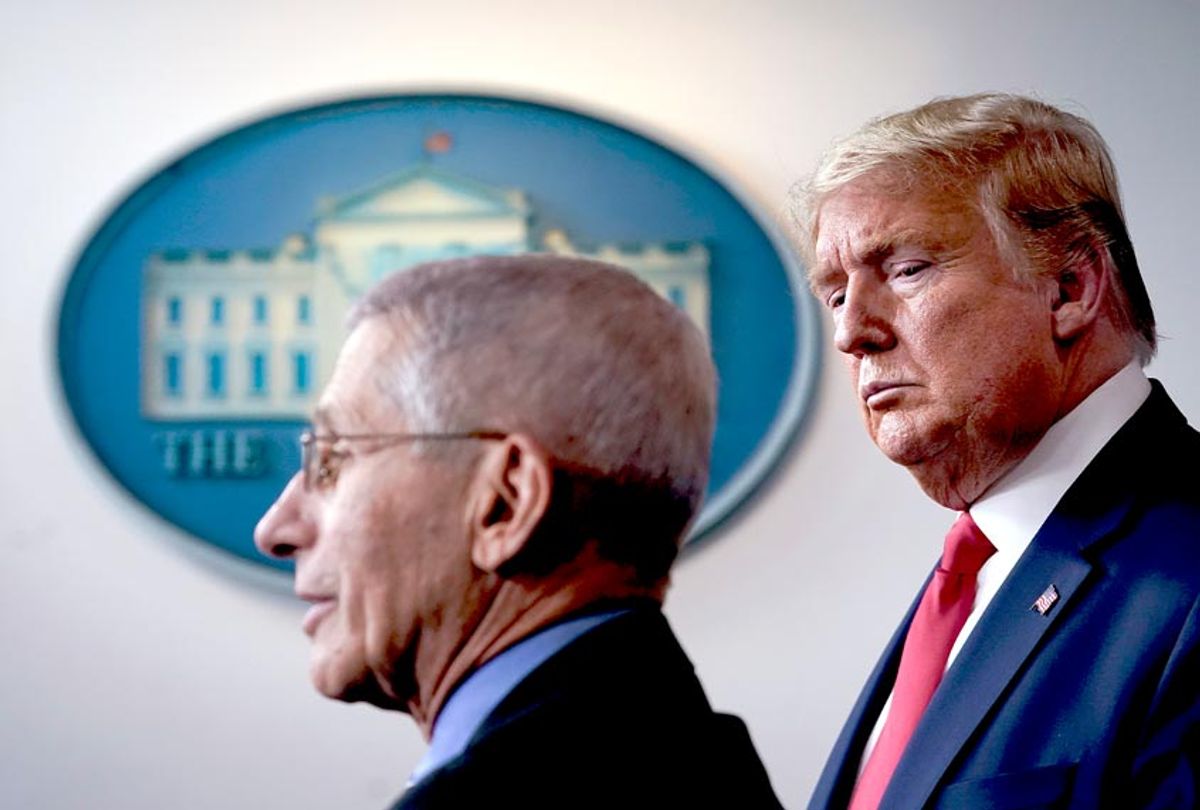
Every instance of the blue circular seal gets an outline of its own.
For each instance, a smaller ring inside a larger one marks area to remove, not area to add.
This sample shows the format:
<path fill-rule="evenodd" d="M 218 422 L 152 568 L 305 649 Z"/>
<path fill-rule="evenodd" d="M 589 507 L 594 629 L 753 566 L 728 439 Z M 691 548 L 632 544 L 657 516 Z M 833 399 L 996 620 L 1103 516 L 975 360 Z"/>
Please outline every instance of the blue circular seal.
<path fill-rule="evenodd" d="M 58 330 L 58 357 L 64 392 L 79 430 L 105 468 L 138 500 L 194 536 L 259 564 L 288 567 L 259 557 L 252 543 L 252 527 L 300 464 L 297 440 L 340 346 L 346 309 L 374 280 L 423 261 L 482 253 L 557 252 L 594 257 L 625 266 L 689 314 L 709 337 L 722 384 L 709 493 L 691 540 L 701 537 L 734 511 L 763 480 L 795 435 L 815 388 L 820 354 L 817 322 L 798 267 L 782 243 L 721 182 L 678 153 L 629 130 L 578 112 L 526 101 L 467 95 L 405 95 L 354 99 L 275 115 L 236 129 L 196 148 L 150 177 L 118 205 L 87 243 L 64 290 Z"/>

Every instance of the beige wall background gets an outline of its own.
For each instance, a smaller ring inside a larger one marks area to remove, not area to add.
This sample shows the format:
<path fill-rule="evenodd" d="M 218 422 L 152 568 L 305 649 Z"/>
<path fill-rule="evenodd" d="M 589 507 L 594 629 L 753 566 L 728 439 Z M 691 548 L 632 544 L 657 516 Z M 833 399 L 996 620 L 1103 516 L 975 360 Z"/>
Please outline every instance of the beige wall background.
<path fill-rule="evenodd" d="M 657 0 L 458 2 L 276 0 L 183 2 L 45 0 L 0 5 L 0 220 L 7 226 L 0 247 L 0 432 L 0 806 L 16 808 L 379 808 L 396 796 L 424 746 L 407 717 L 322 701 L 308 686 L 300 606 L 241 566 L 231 567 L 129 499 L 107 478 L 69 425 L 55 376 L 53 336 L 58 300 L 77 249 L 122 193 L 167 161 L 216 133 L 270 112 L 346 94 L 431 89 L 501 91 L 579 107 L 661 138 L 729 180 L 759 209 L 782 218 L 788 189 L 833 138 L 874 115 L 911 106 L 935 95 L 995 89 L 1034 93 L 1090 116 L 1109 140 L 1121 172 L 1131 229 L 1166 338 L 1153 369 L 1187 412 L 1200 419 L 1197 227 L 1200 8 L 1193 2 L 913 2 L 885 5 L 787 0 Z M 667 610 L 717 705 L 745 717 L 787 806 L 802 807 L 856 692 L 932 560 L 952 515 L 925 500 L 908 476 L 879 457 L 861 430 L 834 351 L 826 345 L 826 368 L 806 429 L 770 483 L 721 535 L 681 563 Z"/>

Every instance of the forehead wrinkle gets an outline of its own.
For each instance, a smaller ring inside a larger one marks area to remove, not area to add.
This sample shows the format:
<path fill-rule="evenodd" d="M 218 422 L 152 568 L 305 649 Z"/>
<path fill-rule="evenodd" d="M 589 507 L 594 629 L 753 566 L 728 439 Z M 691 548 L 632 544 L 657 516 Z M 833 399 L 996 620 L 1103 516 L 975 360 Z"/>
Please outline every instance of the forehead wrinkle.
<path fill-rule="evenodd" d="M 884 226 L 876 228 L 860 228 L 857 233 L 851 233 L 835 248 L 840 266 L 845 266 L 847 262 L 843 256 L 848 253 L 852 266 L 877 267 L 904 248 L 912 248 L 936 255 L 954 251 L 969 241 L 953 227 L 916 227 L 904 224 L 893 227 Z M 832 274 L 840 271 L 831 269 L 818 269 L 819 274 Z"/>
<path fill-rule="evenodd" d="M 406 350 L 408 344 L 402 324 L 387 316 L 375 316 L 364 320 L 355 328 L 343 349 L 331 384 L 327 387 L 325 401 L 328 417 L 350 433 L 393 431 L 399 429 L 399 408 L 394 389 L 397 360 Z"/>
<path fill-rule="evenodd" d="M 361 372 L 350 374 L 335 374 L 334 378 L 326 388 L 314 412 L 313 424 L 330 433 L 344 435 L 377 431 L 386 428 L 377 423 L 378 400 L 383 399 L 373 392 L 378 384 L 379 375 L 367 376 L 368 370 L 364 368 Z"/>
<path fill-rule="evenodd" d="M 379 373 L 372 377 L 370 388 L 373 393 L 373 404 L 378 416 L 388 422 L 392 423 L 392 416 L 407 424 L 411 423 L 412 415 L 406 405 L 403 387 L 396 378 L 396 372 L 394 368 L 389 367 L 381 369 Z"/>
<path fill-rule="evenodd" d="M 867 177 L 850 183 L 829 196 L 818 211 L 815 223 L 816 243 L 820 247 L 822 224 L 832 204 L 840 209 L 837 221 L 838 240 L 844 244 L 839 253 L 849 250 L 852 258 L 861 263 L 886 256 L 902 245 L 937 250 L 953 247 L 966 241 L 963 230 L 974 232 L 979 213 L 971 199 L 955 189 L 935 186 L 905 184 L 899 188 L 877 177 Z"/>
<path fill-rule="evenodd" d="M 815 293 L 819 293 L 822 288 L 835 284 L 845 273 L 845 262 L 843 254 L 850 239 L 843 230 L 836 239 L 829 236 L 829 231 L 821 229 L 819 216 L 815 244 L 815 265 L 809 272 L 809 287 Z M 859 230 L 866 225 L 861 222 L 855 222 L 854 227 Z"/>
<path fill-rule="evenodd" d="M 886 233 L 880 234 L 872 222 L 858 220 L 852 227 L 841 232 L 836 239 L 825 240 L 826 249 L 818 251 L 818 263 L 809 276 L 810 286 L 814 291 L 836 282 L 847 273 L 847 267 L 873 266 L 884 260 L 893 251 L 898 240 L 895 235 Z"/>

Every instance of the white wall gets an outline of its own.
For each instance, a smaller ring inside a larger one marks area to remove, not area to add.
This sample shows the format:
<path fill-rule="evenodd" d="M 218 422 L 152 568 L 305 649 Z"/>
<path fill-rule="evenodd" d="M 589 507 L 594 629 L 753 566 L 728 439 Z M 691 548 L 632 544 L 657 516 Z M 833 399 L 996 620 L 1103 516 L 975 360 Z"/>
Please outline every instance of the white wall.
<path fill-rule="evenodd" d="M 502 90 L 582 107 L 657 135 L 731 179 L 764 210 L 781 211 L 788 188 L 831 139 L 876 114 L 908 107 L 935 95 L 995 89 L 1032 92 L 1083 111 L 1109 139 L 1121 172 L 1132 231 L 1166 339 L 1154 368 L 1186 411 L 1200 419 L 1200 386 L 1190 354 L 1200 348 L 1196 258 L 1200 50 L 1200 12 L 1193 2 L 909 2 L 890 9 L 814 0 L 608 0 L 604 2 L 309 2 L 209 0 L 205 3 L 45 0 L 0 6 L 0 156 L 2 239 L 0 446 L 0 806 L 19 808 L 377 808 L 396 794 L 423 746 L 407 717 L 324 702 L 309 689 L 299 607 L 246 574 L 228 570 L 127 497 L 102 473 L 68 423 L 55 380 L 52 337 L 58 298 L 76 249 L 120 194 L 163 162 L 221 130 L 268 112 L 342 94 L 428 88 Z M 938 547 L 951 516 L 926 501 L 904 472 L 882 461 L 864 436 L 831 349 L 806 432 L 769 486 L 724 535 L 681 564 L 668 610 L 717 704 L 747 718 L 785 804 L 802 807 L 855 693 Z"/>

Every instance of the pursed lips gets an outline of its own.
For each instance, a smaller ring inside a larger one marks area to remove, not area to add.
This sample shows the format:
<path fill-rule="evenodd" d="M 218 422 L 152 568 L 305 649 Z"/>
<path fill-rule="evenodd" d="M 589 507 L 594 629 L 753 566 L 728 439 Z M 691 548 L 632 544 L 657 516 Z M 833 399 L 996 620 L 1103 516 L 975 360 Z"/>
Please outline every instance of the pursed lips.
<path fill-rule="evenodd" d="M 890 394 L 904 388 L 912 387 L 912 383 L 901 381 L 876 380 L 860 385 L 859 390 L 860 398 L 869 408 L 879 404 Z"/>
<path fill-rule="evenodd" d="M 302 623 L 302 628 L 306 635 L 312 637 L 320 624 L 333 610 L 336 605 L 336 598 L 332 596 L 298 592 L 297 596 L 304 601 L 312 603 L 305 614 Z"/>

